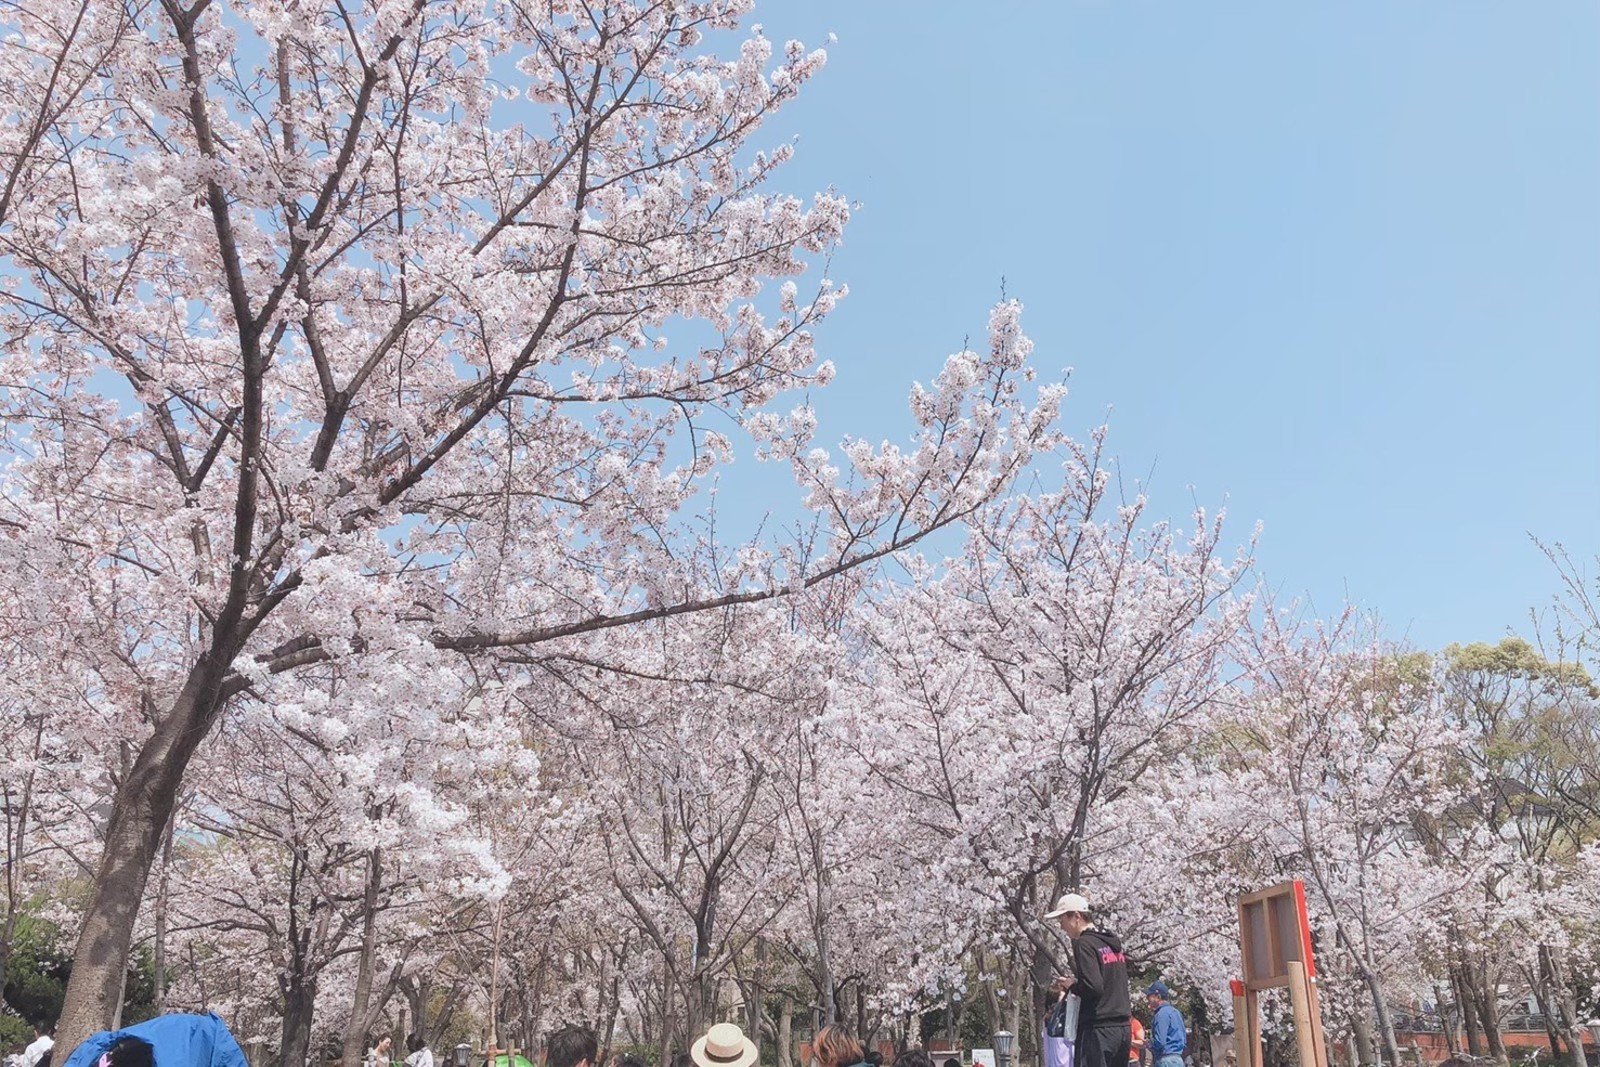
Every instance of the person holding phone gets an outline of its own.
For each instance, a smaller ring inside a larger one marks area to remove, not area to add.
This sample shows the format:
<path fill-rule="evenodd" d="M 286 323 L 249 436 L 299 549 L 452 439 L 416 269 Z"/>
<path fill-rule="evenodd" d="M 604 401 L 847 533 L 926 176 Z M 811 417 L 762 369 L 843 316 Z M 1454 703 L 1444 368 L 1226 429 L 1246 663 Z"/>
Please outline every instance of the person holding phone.
<path fill-rule="evenodd" d="M 1057 920 L 1072 942 L 1073 976 L 1067 988 L 1080 999 L 1079 1016 L 1074 1047 L 1074 1067 L 1128 1067 L 1132 1047 L 1131 1010 L 1126 959 L 1120 939 L 1111 932 L 1100 929 L 1092 919 L 1089 901 L 1080 893 L 1066 893 L 1043 918 Z"/>

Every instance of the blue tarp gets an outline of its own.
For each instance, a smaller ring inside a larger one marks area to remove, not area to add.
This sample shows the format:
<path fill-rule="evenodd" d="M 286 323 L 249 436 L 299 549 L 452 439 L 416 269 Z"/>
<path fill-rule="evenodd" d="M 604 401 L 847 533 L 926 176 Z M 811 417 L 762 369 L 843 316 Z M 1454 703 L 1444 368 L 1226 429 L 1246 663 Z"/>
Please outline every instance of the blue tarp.
<path fill-rule="evenodd" d="M 118 1041 L 127 1037 L 137 1038 L 152 1045 L 155 1067 L 248 1067 L 244 1053 L 221 1019 L 214 1015 L 171 1014 L 162 1016 L 116 1031 L 106 1031 L 95 1035 L 78 1047 L 67 1060 L 64 1067 L 95 1067 L 99 1059 Z"/>

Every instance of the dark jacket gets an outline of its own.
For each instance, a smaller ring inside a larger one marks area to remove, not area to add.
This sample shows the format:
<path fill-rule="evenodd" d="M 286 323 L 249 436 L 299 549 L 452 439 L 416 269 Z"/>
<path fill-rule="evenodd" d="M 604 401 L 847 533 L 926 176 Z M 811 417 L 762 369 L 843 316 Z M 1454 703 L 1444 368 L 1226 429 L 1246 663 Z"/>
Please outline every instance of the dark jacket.
<path fill-rule="evenodd" d="M 1082 1000 L 1078 1031 L 1114 1024 L 1128 1025 L 1131 1014 L 1126 959 L 1121 941 L 1115 934 L 1099 929 L 1089 929 L 1073 941 L 1073 964 L 1075 979 L 1072 991 Z"/>

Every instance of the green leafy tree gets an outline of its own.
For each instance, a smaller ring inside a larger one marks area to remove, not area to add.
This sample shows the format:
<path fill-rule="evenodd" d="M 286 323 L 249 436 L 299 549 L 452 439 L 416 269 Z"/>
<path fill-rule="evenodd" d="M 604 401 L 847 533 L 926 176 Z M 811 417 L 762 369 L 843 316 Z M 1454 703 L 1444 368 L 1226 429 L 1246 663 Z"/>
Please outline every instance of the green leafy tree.
<path fill-rule="evenodd" d="M 1600 819 L 1592 801 L 1593 766 L 1600 757 L 1600 724 L 1593 681 L 1582 664 L 1549 658 L 1522 638 L 1509 637 L 1496 644 L 1453 645 L 1443 650 L 1445 695 L 1454 716 L 1475 738 L 1468 751 L 1478 783 L 1473 803 L 1455 815 L 1452 837 L 1466 849 L 1489 847 L 1497 850 L 1484 878 L 1464 893 L 1450 945 L 1450 967 L 1469 1047 L 1476 1054 L 1480 1040 L 1504 1063 L 1507 1054 L 1499 1036 L 1497 990 L 1519 980 L 1531 990 L 1546 1018 L 1552 1056 L 1583 1067 L 1578 992 L 1566 950 L 1574 932 L 1562 905 L 1565 887 L 1583 861 L 1584 850 L 1600 839 Z M 1505 953 L 1506 942 L 1529 946 L 1520 956 Z"/>
<path fill-rule="evenodd" d="M 13 1045 L 19 1034 L 25 1041 L 34 1025 L 55 1023 L 61 1011 L 72 970 L 71 946 L 58 926 L 38 916 L 24 913 L 17 917 L 11 955 L 3 988 L 4 1003 L 11 1015 L 0 1019 L 0 1042 Z M 150 951 L 144 947 L 134 954 L 128 973 L 121 1023 L 129 1025 L 151 1018 L 155 1013 L 155 974 Z"/>

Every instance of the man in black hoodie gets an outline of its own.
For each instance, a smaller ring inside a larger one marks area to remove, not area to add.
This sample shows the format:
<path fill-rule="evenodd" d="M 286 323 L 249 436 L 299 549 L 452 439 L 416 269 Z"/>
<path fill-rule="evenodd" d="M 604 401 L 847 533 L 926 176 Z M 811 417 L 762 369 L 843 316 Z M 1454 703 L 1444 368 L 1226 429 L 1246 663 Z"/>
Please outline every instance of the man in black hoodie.
<path fill-rule="evenodd" d="M 1122 943 L 1115 934 L 1098 929 L 1090 917 L 1089 901 L 1078 893 L 1067 893 L 1044 918 L 1057 920 L 1073 942 L 1073 979 L 1059 981 L 1081 1000 L 1073 1062 L 1076 1067 L 1128 1067 L 1131 1049 L 1129 980 Z"/>

